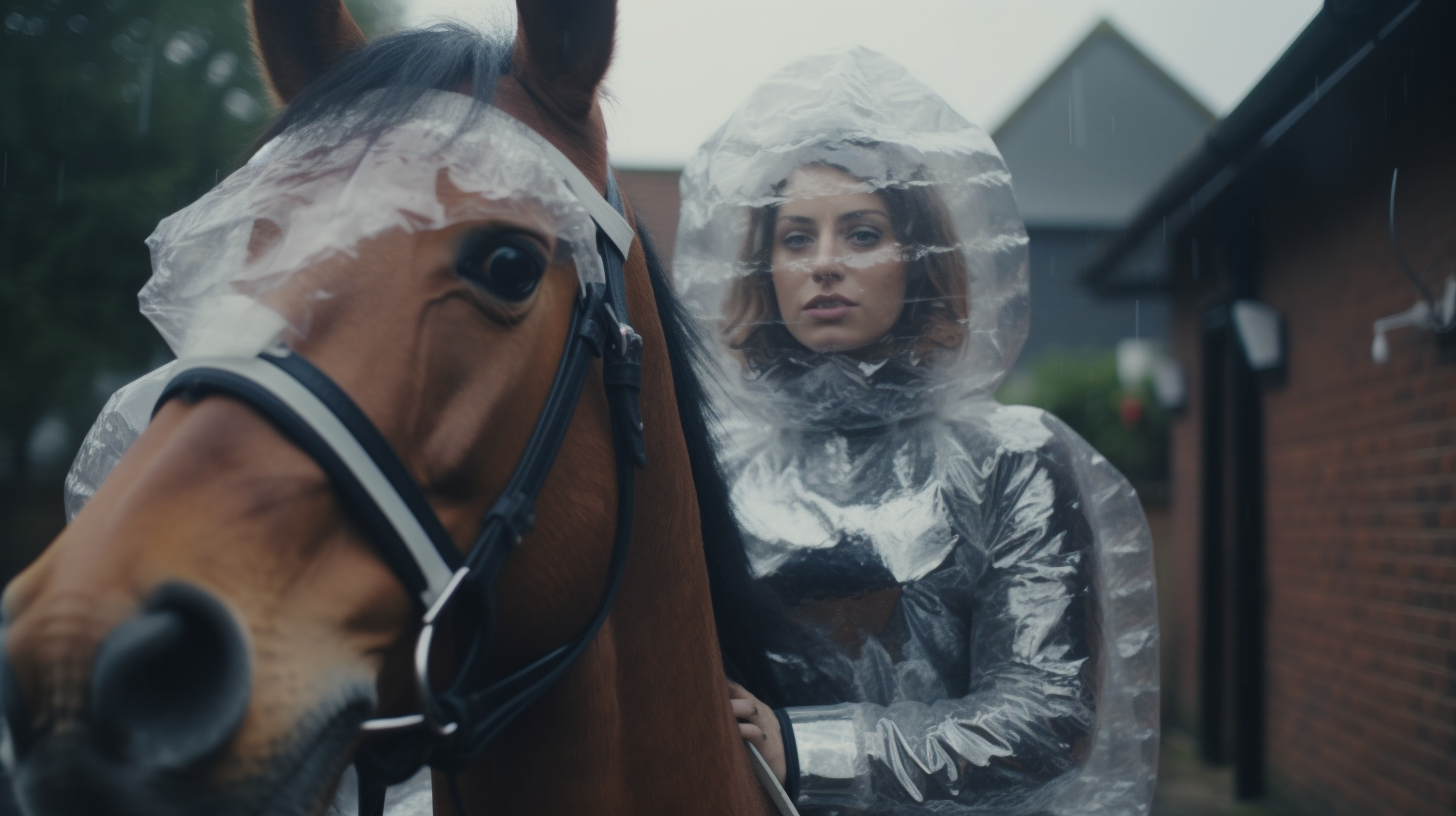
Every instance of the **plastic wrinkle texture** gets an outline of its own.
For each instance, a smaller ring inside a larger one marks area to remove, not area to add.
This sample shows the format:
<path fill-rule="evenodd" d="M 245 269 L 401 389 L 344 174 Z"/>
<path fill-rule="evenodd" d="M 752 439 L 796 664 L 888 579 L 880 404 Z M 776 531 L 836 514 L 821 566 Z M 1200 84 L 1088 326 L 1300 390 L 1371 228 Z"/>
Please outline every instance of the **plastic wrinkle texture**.
<path fill-rule="evenodd" d="M 424 767 L 403 783 L 393 786 L 386 791 L 384 812 L 389 816 L 434 816 L 432 772 L 428 767 Z M 344 772 L 334 798 L 326 810 L 323 816 L 357 816 L 359 811 L 358 788 L 358 777 L 354 766 L 350 765 Z"/>
<path fill-rule="evenodd" d="M 1136 494 L 1123 477 L 1066 425 L 1040 409 L 999 405 L 992 396 L 1024 342 L 1030 313 L 1026 237 L 1004 162 L 991 139 L 898 65 L 874 52 L 859 49 L 798 61 L 769 78 L 698 151 L 684 171 L 675 278 L 718 353 L 706 378 L 716 385 L 723 459 L 758 591 L 785 620 L 771 647 L 798 748 L 803 813 L 1067 814 L 1117 816 L 1148 813 L 1154 779 L 1158 732 L 1157 629 L 1150 536 Z M 885 334 L 861 346 L 812 332 L 850 324 L 871 302 L 875 277 L 905 281 L 904 308 Z M 795 292 L 841 293 L 856 305 L 815 313 L 812 299 L 790 320 Z"/>
<path fill-rule="evenodd" d="M 411 119 L 382 131 L 361 129 L 360 112 L 369 110 L 372 94 L 338 117 L 287 131 L 259 149 L 249 162 L 191 205 L 163 220 L 148 239 L 154 273 L 139 294 L 140 308 L 177 356 L 253 356 L 271 345 L 306 337 L 313 304 L 342 295 L 336 288 L 311 280 L 310 271 L 356 260 L 364 244 L 392 232 L 420 233 L 504 214 L 527 217 L 558 240 L 557 255 L 572 260 L 583 284 L 602 281 L 603 271 L 595 247 L 595 225 L 542 150 L 542 138 L 510 116 L 461 94 L 424 90 Z M 155 401 L 168 379 L 169 363 L 113 394 L 84 440 L 64 484 L 67 519 L 75 516 L 148 423 Z"/>

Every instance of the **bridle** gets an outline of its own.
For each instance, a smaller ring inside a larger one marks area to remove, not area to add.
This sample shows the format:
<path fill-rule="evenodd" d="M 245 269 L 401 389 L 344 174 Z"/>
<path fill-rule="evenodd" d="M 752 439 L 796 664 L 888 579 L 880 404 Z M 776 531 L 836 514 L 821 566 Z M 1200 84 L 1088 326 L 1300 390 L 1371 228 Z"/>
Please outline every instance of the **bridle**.
<path fill-rule="evenodd" d="M 597 225 L 596 241 L 606 281 L 584 284 L 575 302 L 567 342 L 547 398 L 518 466 L 485 518 L 472 546 L 462 555 L 404 465 L 375 426 L 342 389 L 302 356 L 280 347 L 252 357 L 183 358 L 159 398 L 154 411 L 176 396 L 193 399 L 212 394 L 234 397 L 265 418 L 321 467 L 339 496 L 414 601 L 422 621 L 413 652 L 415 689 L 421 711 L 410 715 L 367 720 L 361 728 L 368 738 L 356 754 L 362 816 L 382 813 L 386 786 L 405 781 L 425 764 L 448 773 L 455 796 L 454 775 L 568 670 L 604 623 L 622 579 L 632 526 L 635 469 L 646 465 L 639 399 L 642 341 L 630 324 L 623 267 L 635 236 L 610 169 L 604 198 L 566 156 L 538 137 L 547 158 Z M 595 357 L 601 357 L 612 426 L 617 486 L 616 524 L 605 586 L 595 614 L 571 640 L 505 677 L 489 681 L 486 660 L 494 637 L 494 585 L 504 564 L 535 522 L 534 504 L 562 444 Z M 447 610 L 465 605 L 476 615 L 456 614 L 454 630 L 461 655 L 455 675 L 441 692 L 433 688 L 428 668 L 437 627 Z"/>

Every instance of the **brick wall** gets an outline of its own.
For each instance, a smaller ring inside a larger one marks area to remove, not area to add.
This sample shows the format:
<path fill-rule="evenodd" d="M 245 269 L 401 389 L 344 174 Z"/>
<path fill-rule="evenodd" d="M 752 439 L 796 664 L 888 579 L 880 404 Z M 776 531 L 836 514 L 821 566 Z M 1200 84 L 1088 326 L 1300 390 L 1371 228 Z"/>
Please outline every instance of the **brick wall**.
<path fill-rule="evenodd" d="M 1372 320 L 1411 307 L 1416 294 L 1397 269 L 1387 241 L 1386 216 L 1391 166 L 1402 167 L 1397 223 L 1406 251 L 1416 265 L 1456 274 L 1456 154 L 1450 147 L 1456 116 L 1428 123 L 1417 136 L 1394 142 L 1337 190 L 1307 190 L 1270 200 L 1264 300 L 1287 314 L 1291 338 L 1289 386 L 1266 397 L 1269 605 L 1269 764 L 1298 796 L 1327 813 L 1451 814 L 1456 811 L 1456 498 L 1456 356 L 1428 332 L 1407 329 L 1390 334 L 1390 363 L 1376 366 L 1370 356 Z M 1444 273 L 1427 275 L 1438 289 Z"/>
<path fill-rule="evenodd" d="M 664 260 L 670 264 L 674 247 L 680 204 L 678 181 L 680 174 L 679 170 L 649 170 L 616 168 L 619 182 L 641 223 L 645 225 Z"/>
<path fill-rule="evenodd" d="M 1442 346 L 1430 332 L 1406 329 L 1390 334 L 1390 362 L 1382 367 L 1371 361 L 1372 321 L 1412 306 L 1417 294 L 1399 271 L 1387 242 L 1386 209 L 1392 166 L 1402 168 L 1397 222 L 1407 253 L 1438 293 L 1446 274 L 1456 274 L 1456 118 L 1448 99 L 1351 163 L 1340 178 L 1316 185 L 1291 174 L 1270 183 L 1260 214 L 1265 232 L 1260 298 L 1286 315 L 1289 341 L 1288 381 L 1264 396 L 1267 596 L 1267 766 L 1275 792 L 1313 814 L 1447 816 L 1456 811 L 1456 444 L 1456 345 Z M 1191 281 L 1191 260 L 1181 263 L 1173 338 L 1176 352 L 1190 372 L 1190 407 L 1173 431 L 1173 504 L 1179 607 L 1172 714 L 1185 724 L 1197 722 L 1198 659 L 1199 429 L 1198 311 L 1214 284 Z"/>

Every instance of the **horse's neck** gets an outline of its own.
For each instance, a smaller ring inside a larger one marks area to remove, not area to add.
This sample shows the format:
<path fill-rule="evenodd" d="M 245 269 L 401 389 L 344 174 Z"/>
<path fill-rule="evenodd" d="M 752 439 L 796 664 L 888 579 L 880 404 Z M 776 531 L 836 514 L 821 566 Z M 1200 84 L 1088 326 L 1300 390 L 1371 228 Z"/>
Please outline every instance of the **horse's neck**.
<path fill-rule="evenodd" d="M 634 765 L 629 770 L 642 790 L 661 790 L 660 801 L 639 801 L 641 813 L 760 814 L 770 812 L 752 771 L 731 710 L 712 609 L 712 601 L 691 464 L 679 417 L 664 331 L 655 308 L 632 313 L 652 354 L 644 354 L 642 395 L 644 426 L 658 430 L 648 441 L 648 467 L 641 474 L 637 491 L 633 550 L 614 620 L 614 657 L 621 711 L 641 721 L 624 733 L 624 746 Z M 645 263 L 633 279 L 635 303 L 654 303 Z"/>
<path fill-rule="evenodd" d="M 653 309 L 643 269 L 632 287 L 633 317 L 645 340 L 642 403 L 649 466 L 638 473 L 630 559 L 613 614 L 575 667 L 462 777 L 468 803 L 490 803 L 490 813 L 595 814 L 683 813 L 736 815 L 768 813 L 729 707 L 728 690 L 718 648 L 689 459 L 678 417 L 662 328 Z M 450 812 L 439 795 L 437 813 Z"/>

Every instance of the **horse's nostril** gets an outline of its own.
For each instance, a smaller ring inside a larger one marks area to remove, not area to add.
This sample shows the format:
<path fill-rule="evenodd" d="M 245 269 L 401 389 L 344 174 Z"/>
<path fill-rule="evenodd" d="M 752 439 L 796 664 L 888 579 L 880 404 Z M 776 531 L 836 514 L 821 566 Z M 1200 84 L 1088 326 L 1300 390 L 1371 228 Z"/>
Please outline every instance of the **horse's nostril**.
<path fill-rule="evenodd" d="M 92 718 L 104 745 L 137 765 L 168 770 L 185 768 L 211 756 L 231 738 L 246 713 L 251 682 L 249 654 L 241 631 L 228 610 L 209 593 L 188 584 L 172 583 L 159 587 L 141 614 L 114 629 L 96 653 L 91 692 Z"/>

